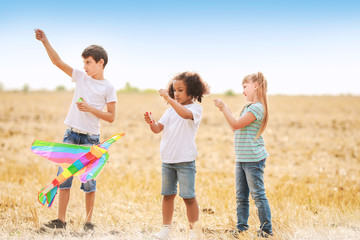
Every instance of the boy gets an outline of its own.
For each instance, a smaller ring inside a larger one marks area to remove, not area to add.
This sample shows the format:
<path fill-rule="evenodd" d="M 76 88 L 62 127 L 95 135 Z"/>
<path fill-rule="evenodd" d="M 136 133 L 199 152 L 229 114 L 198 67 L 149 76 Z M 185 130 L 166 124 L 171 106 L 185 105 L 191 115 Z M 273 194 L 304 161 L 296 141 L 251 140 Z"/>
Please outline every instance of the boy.
<path fill-rule="evenodd" d="M 72 78 L 72 81 L 76 83 L 76 86 L 71 106 L 64 122 L 67 126 L 63 141 L 65 143 L 84 145 L 88 145 L 99 144 L 100 132 L 100 119 L 104 120 L 111 123 L 114 122 L 117 98 L 115 89 L 109 81 L 104 79 L 104 68 L 107 64 L 108 58 L 106 51 L 100 46 L 94 45 L 89 46 L 82 52 L 85 73 L 71 67 L 62 61 L 59 56 L 50 44 L 44 32 L 39 29 L 35 29 L 36 39 L 42 42 L 52 63 Z M 43 230 L 61 230 L 66 228 L 66 213 L 67 207 L 70 197 L 70 193 L 73 177 L 72 177 L 60 185 L 59 196 L 58 219 L 46 223 L 40 228 Z M 94 225 L 91 221 L 95 199 L 96 182 L 94 179 L 81 184 L 81 188 L 85 193 L 86 217 L 86 222 L 84 226 L 85 231 L 94 230 Z M 58 175 L 64 170 L 59 166 Z M 107 111 L 103 111 L 106 104 Z"/>

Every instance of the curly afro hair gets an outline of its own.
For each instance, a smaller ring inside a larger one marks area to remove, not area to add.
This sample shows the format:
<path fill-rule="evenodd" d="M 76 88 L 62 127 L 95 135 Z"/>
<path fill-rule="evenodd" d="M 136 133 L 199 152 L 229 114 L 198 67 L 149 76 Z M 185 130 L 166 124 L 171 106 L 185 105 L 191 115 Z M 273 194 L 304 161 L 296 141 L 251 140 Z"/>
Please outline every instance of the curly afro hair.
<path fill-rule="evenodd" d="M 187 72 L 184 72 L 177 75 L 170 81 L 168 89 L 168 93 L 170 97 L 174 99 L 174 93 L 173 82 L 176 80 L 183 81 L 186 86 L 187 91 L 187 95 L 200 102 L 202 101 L 203 96 L 210 93 L 210 88 L 208 84 L 202 80 L 202 79 L 199 74 L 192 72 Z"/>

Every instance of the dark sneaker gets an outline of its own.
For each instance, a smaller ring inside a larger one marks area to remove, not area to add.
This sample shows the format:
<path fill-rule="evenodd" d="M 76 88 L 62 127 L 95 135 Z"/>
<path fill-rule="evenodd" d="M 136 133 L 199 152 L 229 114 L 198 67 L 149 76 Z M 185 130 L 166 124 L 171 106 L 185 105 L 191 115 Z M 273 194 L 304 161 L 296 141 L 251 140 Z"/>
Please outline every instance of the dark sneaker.
<path fill-rule="evenodd" d="M 264 238 L 268 238 L 274 235 L 273 234 L 273 233 L 268 230 L 264 230 L 265 229 L 261 230 L 258 230 L 257 232 L 257 236 L 260 237 Z"/>
<path fill-rule="evenodd" d="M 90 222 L 86 222 L 84 226 L 84 231 L 86 232 L 90 231 L 94 231 L 95 224 L 94 226 L 94 224 Z"/>
<path fill-rule="evenodd" d="M 45 231 L 63 230 L 67 229 L 66 228 L 66 221 L 65 223 L 60 220 L 61 219 L 56 219 L 44 224 L 41 226 L 40 230 Z"/>

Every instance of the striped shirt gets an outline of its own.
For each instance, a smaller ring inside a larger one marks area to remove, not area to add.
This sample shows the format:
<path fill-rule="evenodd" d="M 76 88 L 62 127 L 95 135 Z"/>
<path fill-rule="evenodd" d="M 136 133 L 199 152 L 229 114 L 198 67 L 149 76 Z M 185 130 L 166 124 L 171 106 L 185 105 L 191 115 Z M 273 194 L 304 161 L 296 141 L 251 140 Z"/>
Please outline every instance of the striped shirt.
<path fill-rule="evenodd" d="M 256 118 L 256 120 L 247 126 L 243 128 L 236 130 L 234 136 L 235 148 L 236 162 L 255 162 L 260 161 L 264 159 L 269 155 L 266 150 L 264 141 L 261 135 L 255 140 L 257 134 L 260 128 L 263 118 L 264 110 L 263 105 L 259 102 L 247 105 L 244 110 L 240 115 L 241 118 L 245 113 L 249 112 L 253 113 Z"/>

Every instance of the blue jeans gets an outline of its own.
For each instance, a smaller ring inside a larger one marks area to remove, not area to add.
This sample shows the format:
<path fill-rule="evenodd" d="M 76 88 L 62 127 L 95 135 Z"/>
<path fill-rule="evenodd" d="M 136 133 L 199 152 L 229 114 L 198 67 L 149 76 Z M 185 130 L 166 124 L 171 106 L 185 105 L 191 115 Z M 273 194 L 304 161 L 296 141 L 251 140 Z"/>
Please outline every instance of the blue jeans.
<path fill-rule="evenodd" d="M 265 165 L 265 159 L 258 162 L 236 162 L 236 192 L 237 214 L 237 229 L 243 231 L 248 229 L 249 227 L 247 223 L 249 216 L 249 194 L 250 192 L 253 198 L 258 209 L 259 218 L 260 222 L 260 228 L 268 233 L 272 233 L 271 213 L 268 201 L 265 194 L 264 180 L 263 176 Z"/>
<path fill-rule="evenodd" d="M 177 182 L 179 182 L 180 190 L 179 196 L 185 199 L 191 199 L 196 197 L 195 190 L 195 181 L 196 169 L 195 160 L 190 162 L 186 162 L 171 164 L 166 163 L 162 163 L 162 188 L 161 195 L 173 195 L 177 194 Z"/>
<path fill-rule="evenodd" d="M 64 135 L 63 141 L 64 143 L 82 145 L 89 146 L 96 145 L 100 143 L 99 139 L 100 135 L 93 135 L 83 134 L 71 131 L 72 130 L 67 129 Z M 96 191 L 96 180 L 92 179 L 85 183 L 81 183 L 81 185 L 80 189 L 87 193 Z M 60 183 L 60 189 L 70 189 L 72 186 L 73 176 L 64 181 L 61 185 Z M 60 175 L 63 171 L 63 169 L 59 166 L 58 172 L 57 175 Z"/>

